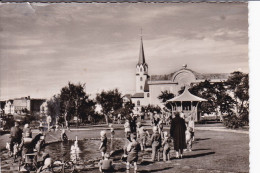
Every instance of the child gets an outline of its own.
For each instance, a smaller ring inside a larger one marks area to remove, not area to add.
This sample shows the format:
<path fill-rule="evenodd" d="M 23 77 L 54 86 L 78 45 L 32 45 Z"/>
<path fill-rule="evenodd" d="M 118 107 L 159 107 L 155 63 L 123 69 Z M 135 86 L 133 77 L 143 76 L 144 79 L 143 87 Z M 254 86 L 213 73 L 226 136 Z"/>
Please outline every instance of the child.
<path fill-rule="evenodd" d="M 105 153 L 104 158 L 104 160 L 101 160 L 99 163 L 99 168 L 100 172 L 105 173 L 110 172 L 114 172 L 113 161 L 110 159 L 108 158 L 110 157 L 108 153 Z"/>
<path fill-rule="evenodd" d="M 152 144 L 152 161 L 156 160 L 155 159 L 156 153 L 158 153 L 158 151 L 161 145 L 161 136 L 158 131 L 158 127 L 156 126 L 154 126 L 153 129 L 153 134 L 151 138 Z M 159 160 L 159 153 L 158 155 L 158 162 Z"/>
<path fill-rule="evenodd" d="M 45 143 L 45 136 L 43 135 L 41 135 L 39 140 L 38 141 L 35 146 L 35 149 L 38 151 L 36 152 L 40 152 L 43 147 L 44 147 Z"/>
<path fill-rule="evenodd" d="M 102 160 L 104 157 L 105 152 L 106 154 L 107 146 L 107 142 L 106 131 L 102 131 L 100 132 L 101 138 L 101 143 L 99 149 L 100 150 L 102 155 Z"/>
<path fill-rule="evenodd" d="M 109 127 L 110 127 L 111 139 L 113 139 L 115 134 L 114 127 L 113 129 L 113 124 L 110 124 Z"/>
<path fill-rule="evenodd" d="M 192 141 L 194 141 L 195 131 L 194 129 L 195 127 L 194 119 L 192 114 L 191 113 L 190 119 L 188 123 L 188 127 L 189 125 L 191 135 Z"/>
<path fill-rule="evenodd" d="M 140 144 L 136 141 L 136 137 L 137 138 L 135 134 L 131 134 L 131 143 L 129 143 L 128 147 L 127 145 L 127 150 L 128 154 L 127 159 L 126 169 L 129 170 L 130 168 L 131 161 L 132 162 L 134 162 L 134 170 L 137 171 L 137 165 L 138 157 L 138 153 L 140 150 Z"/>
<path fill-rule="evenodd" d="M 170 152 L 169 154 L 170 150 L 170 143 L 171 141 L 168 135 L 168 132 L 166 131 L 162 132 L 164 133 L 164 138 L 162 143 L 163 149 L 163 161 L 164 161 L 166 162 L 168 158 L 168 161 L 170 161 Z"/>
<path fill-rule="evenodd" d="M 65 129 L 62 129 L 61 137 L 61 141 L 66 141 L 64 142 L 68 141 L 68 138 L 65 132 Z"/>
<path fill-rule="evenodd" d="M 126 120 L 125 125 L 124 123 L 125 132 L 125 136 L 130 142 L 130 136 L 131 132 L 129 120 Z"/>
<path fill-rule="evenodd" d="M 140 139 L 141 150 L 144 151 L 146 143 L 146 136 L 147 134 L 149 138 L 150 134 L 149 133 L 142 125 L 141 122 L 138 122 L 137 125 L 137 138 L 141 138 Z"/>
<path fill-rule="evenodd" d="M 193 151 L 191 150 L 192 148 L 192 142 L 191 129 L 188 125 L 187 127 L 187 130 L 185 132 L 186 139 L 187 149 L 189 151 Z"/>

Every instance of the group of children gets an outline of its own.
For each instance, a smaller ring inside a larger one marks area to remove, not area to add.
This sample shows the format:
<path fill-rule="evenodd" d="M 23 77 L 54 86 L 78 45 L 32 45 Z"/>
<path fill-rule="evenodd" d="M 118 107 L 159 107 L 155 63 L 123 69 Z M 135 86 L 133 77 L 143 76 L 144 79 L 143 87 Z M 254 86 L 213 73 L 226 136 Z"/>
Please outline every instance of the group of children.
<path fill-rule="evenodd" d="M 152 150 L 151 161 L 155 161 L 157 156 L 157 160 L 160 161 L 161 154 L 163 157 L 163 161 L 170 161 L 170 146 L 173 141 L 168 132 L 163 130 L 163 121 L 160 120 L 157 124 L 152 127 L 153 134 L 151 136 L 146 128 L 139 122 L 136 123 L 136 133 L 131 132 L 130 124 L 127 119 L 124 125 L 125 131 L 125 136 L 127 140 L 127 144 L 124 148 L 124 154 L 121 159 L 126 162 L 126 169 L 129 170 L 130 168 L 130 164 L 133 163 L 135 172 L 137 170 L 137 166 L 138 154 L 140 151 L 144 151 L 148 143 L 149 146 L 149 140 Z M 112 160 L 109 159 L 109 155 L 107 152 L 107 142 L 106 131 L 101 131 L 101 143 L 99 149 L 102 155 L 102 159 L 100 162 L 100 172 L 113 172 L 114 169 Z M 189 120 L 186 123 L 187 130 L 185 131 L 187 147 L 188 151 L 191 151 L 192 146 L 192 142 L 194 139 L 194 122 L 192 116 L 189 116 Z M 110 125 L 111 141 L 114 137 L 115 133 L 114 129 L 112 125 Z"/>

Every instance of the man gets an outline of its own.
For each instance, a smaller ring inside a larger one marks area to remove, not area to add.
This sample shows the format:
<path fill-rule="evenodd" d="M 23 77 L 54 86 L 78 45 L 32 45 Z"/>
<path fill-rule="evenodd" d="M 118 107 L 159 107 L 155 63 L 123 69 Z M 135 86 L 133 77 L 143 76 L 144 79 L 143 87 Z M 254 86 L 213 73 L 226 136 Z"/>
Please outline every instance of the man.
<path fill-rule="evenodd" d="M 22 131 L 19 127 L 19 123 L 17 122 L 15 122 L 15 126 L 11 128 L 10 135 L 11 140 L 10 141 L 10 147 L 11 157 L 13 153 L 13 147 L 15 143 L 21 144 L 19 143 L 21 143 L 22 135 L 23 132 Z"/>

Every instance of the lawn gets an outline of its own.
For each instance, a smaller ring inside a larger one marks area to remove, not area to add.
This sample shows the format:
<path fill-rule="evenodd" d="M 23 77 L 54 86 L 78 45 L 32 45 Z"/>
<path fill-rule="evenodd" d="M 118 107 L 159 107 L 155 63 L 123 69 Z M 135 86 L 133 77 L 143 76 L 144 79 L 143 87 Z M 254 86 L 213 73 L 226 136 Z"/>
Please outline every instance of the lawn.
<path fill-rule="evenodd" d="M 174 159 L 174 151 L 171 151 L 171 160 L 169 163 L 159 162 L 152 163 L 148 161 L 142 161 L 142 157 L 140 157 L 139 162 L 139 172 L 163 172 L 167 173 L 174 172 L 240 172 L 249 172 L 249 134 L 244 134 L 228 132 L 211 131 L 203 130 L 197 130 L 195 134 L 196 139 L 193 145 L 193 152 L 184 152 L 184 157 L 182 160 L 178 160 Z M 99 138 L 100 130 L 105 127 L 95 127 L 90 130 L 72 130 L 71 132 L 67 132 L 69 139 L 75 139 L 76 134 L 79 139 L 90 138 Z M 47 134 L 46 141 L 54 140 L 59 137 L 60 132 L 51 132 Z M 116 138 L 121 138 L 125 135 L 123 130 L 122 126 L 115 126 Z M 119 161 L 116 161 L 117 172 L 125 172 L 125 165 Z M 6 135 L 2 135 L 0 138 L 1 142 L 1 146 L 3 146 L 3 141 L 7 139 Z M 150 152 L 146 152 L 139 155 L 144 155 L 145 158 L 149 158 L 151 153 Z M 111 136 L 108 130 L 107 137 Z M 99 172 L 95 169 L 90 172 Z"/>

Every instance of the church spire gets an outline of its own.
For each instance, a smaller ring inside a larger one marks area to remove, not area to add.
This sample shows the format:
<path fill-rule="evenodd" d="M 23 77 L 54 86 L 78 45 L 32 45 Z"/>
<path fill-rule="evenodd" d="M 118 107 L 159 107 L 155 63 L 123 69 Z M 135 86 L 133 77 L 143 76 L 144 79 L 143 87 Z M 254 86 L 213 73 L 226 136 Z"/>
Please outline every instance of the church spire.
<path fill-rule="evenodd" d="M 143 46 L 142 35 L 141 36 L 141 40 L 140 49 L 139 58 L 138 65 L 145 64 L 145 58 Z"/>

